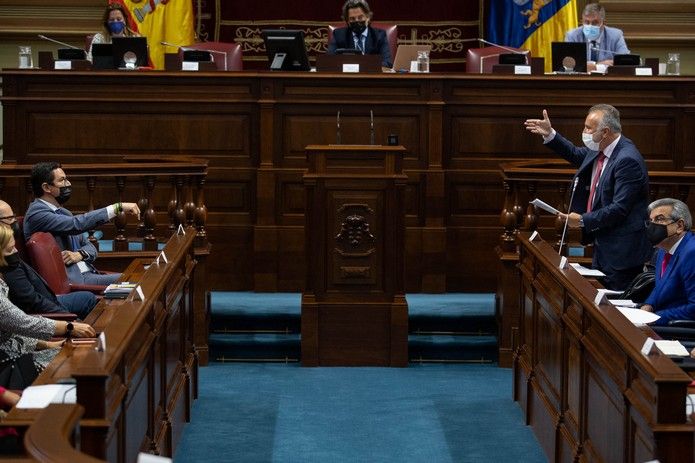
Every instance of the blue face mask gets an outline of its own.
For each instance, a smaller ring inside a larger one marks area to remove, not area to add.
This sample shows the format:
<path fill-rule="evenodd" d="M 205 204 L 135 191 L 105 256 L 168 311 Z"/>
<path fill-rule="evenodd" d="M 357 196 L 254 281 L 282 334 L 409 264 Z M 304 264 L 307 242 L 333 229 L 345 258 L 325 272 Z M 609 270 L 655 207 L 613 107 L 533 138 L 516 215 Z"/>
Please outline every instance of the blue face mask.
<path fill-rule="evenodd" d="M 125 23 L 121 21 L 115 21 L 113 22 L 109 22 L 108 25 L 109 29 L 112 34 L 121 34 L 125 28 Z"/>
<path fill-rule="evenodd" d="M 587 39 L 591 41 L 596 40 L 599 38 L 600 34 L 600 28 L 599 26 L 591 25 L 583 25 L 583 33 Z"/>

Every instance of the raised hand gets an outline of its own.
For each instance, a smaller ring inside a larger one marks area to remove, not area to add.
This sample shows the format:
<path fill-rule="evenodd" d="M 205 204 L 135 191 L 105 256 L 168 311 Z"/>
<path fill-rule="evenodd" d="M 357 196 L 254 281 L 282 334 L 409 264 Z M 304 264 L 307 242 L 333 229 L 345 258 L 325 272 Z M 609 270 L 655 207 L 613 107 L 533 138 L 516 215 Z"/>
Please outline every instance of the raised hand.
<path fill-rule="evenodd" d="M 552 132 L 552 128 L 550 120 L 548 116 L 547 110 L 543 109 L 543 119 L 527 119 L 524 123 L 527 130 L 534 134 L 538 134 L 544 137 L 548 137 Z"/>

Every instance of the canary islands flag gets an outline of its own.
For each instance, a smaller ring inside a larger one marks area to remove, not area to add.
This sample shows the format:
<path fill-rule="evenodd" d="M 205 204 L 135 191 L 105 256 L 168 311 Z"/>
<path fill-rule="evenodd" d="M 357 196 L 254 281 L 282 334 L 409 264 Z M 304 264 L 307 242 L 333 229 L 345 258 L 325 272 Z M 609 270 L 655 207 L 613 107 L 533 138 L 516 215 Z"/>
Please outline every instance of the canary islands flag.
<path fill-rule="evenodd" d="M 164 69 L 164 55 L 166 48 L 170 52 L 177 52 L 177 47 L 166 47 L 162 42 L 180 46 L 190 45 L 194 43 L 194 19 L 193 0 L 109 0 L 108 3 L 119 3 L 125 6 L 130 15 L 128 23 L 130 27 L 141 35 L 147 37 L 150 59 L 155 69 Z"/>
<path fill-rule="evenodd" d="M 564 41 L 565 33 L 578 26 L 578 18 L 576 0 L 491 0 L 488 19 L 488 41 L 498 44 L 530 50 L 532 57 L 545 57 L 545 68 L 546 72 L 552 71 L 551 54 L 551 42 L 556 41 Z"/>

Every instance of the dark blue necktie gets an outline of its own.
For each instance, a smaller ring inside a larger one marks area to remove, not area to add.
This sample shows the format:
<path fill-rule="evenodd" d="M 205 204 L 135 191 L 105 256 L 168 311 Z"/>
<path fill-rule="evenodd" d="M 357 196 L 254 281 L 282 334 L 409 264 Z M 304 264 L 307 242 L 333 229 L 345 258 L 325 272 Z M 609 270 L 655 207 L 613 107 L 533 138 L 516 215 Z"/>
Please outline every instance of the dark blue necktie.
<path fill-rule="evenodd" d="M 591 54 L 591 61 L 598 62 L 598 46 L 595 40 L 590 42 Z"/>
<path fill-rule="evenodd" d="M 355 37 L 355 41 L 357 48 L 361 54 L 365 54 L 364 53 L 363 36 L 361 35 Z"/>

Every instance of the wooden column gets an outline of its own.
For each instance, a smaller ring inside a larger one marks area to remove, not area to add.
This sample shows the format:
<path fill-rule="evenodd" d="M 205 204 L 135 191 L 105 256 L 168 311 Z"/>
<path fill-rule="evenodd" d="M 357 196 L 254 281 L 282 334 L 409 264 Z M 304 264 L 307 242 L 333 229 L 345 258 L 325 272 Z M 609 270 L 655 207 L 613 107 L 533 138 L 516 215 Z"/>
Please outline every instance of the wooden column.
<path fill-rule="evenodd" d="M 364 145 L 307 146 L 308 170 L 304 177 L 306 192 L 306 249 L 307 271 L 306 288 L 302 296 L 302 365 L 307 366 L 363 365 L 368 366 L 407 366 L 407 328 L 408 312 L 404 292 L 404 215 L 403 192 L 407 178 L 402 172 L 403 147 Z"/>

